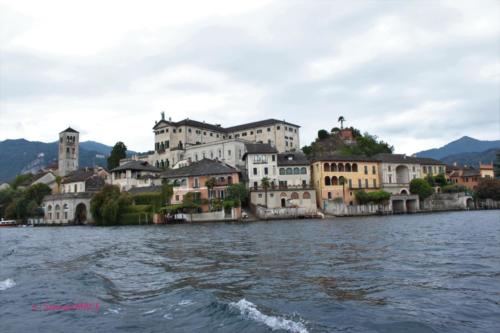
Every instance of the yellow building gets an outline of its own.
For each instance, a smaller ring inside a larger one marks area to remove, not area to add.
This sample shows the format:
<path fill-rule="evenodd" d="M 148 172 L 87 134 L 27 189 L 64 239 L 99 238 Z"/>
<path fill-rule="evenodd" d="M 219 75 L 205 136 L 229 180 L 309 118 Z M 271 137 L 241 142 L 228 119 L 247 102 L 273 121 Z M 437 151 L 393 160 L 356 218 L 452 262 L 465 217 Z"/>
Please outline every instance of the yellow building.
<path fill-rule="evenodd" d="M 316 190 L 316 196 L 319 207 L 324 208 L 325 201 L 341 200 L 346 204 L 355 204 L 355 191 L 362 190 L 368 192 L 380 189 L 379 172 L 379 164 L 377 160 L 371 158 L 359 156 L 331 156 L 319 158 L 313 160 L 311 166 L 312 181 Z"/>

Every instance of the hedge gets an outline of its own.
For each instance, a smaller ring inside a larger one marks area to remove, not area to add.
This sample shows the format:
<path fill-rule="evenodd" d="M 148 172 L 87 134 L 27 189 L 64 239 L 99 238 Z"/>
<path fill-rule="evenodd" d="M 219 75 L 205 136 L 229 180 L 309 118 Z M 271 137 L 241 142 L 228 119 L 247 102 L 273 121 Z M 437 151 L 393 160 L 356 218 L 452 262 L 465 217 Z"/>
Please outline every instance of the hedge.
<path fill-rule="evenodd" d="M 140 193 L 142 194 L 137 194 L 133 196 L 133 201 L 134 201 L 136 205 L 152 205 L 158 207 L 162 207 L 165 203 L 162 202 L 162 194 L 160 193 Z"/>
<path fill-rule="evenodd" d="M 149 225 L 150 224 L 152 223 L 153 215 L 152 213 L 126 213 L 121 215 L 120 220 L 120 224 L 123 225 L 130 225 L 145 224 L 146 222 L 146 217 Z"/>
<path fill-rule="evenodd" d="M 148 212 L 148 213 L 153 211 L 153 207 L 150 205 L 130 205 L 132 206 L 128 206 L 124 211 L 124 213 L 144 213 Z"/>

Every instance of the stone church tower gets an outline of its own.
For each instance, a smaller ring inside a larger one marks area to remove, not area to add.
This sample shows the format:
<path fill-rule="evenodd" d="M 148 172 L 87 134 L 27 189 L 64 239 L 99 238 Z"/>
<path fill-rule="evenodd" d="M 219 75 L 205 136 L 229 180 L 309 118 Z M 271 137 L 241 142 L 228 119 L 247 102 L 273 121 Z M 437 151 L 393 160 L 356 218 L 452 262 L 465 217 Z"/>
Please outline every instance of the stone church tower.
<path fill-rule="evenodd" d="M 58 174 L 62 177 L 73 171 L 78 170 L 79 164 L 79 132 L 69 127 L 60 133 L 59 134 L 59 142 L 58 165 Z"/>

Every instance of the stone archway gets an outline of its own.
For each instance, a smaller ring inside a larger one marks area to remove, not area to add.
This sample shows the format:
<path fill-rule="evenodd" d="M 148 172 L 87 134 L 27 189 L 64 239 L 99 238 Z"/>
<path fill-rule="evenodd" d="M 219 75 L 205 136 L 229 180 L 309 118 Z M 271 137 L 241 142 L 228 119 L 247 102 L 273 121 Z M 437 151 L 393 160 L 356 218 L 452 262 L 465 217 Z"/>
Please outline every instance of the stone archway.
<path fill-rule="evenodd" d="M 408 195 L 409 194 L 407 190 L 406 189 L 402 189 L 400 192 L 401 195 Z"/>
<path fill-rule="evenodd" d="M 87 220 L 87 208 L 85 204 L 83 203 L 79 203 L 76 207 L 75 212 L 74 223 L 77 224 L 84 224 Z"/>

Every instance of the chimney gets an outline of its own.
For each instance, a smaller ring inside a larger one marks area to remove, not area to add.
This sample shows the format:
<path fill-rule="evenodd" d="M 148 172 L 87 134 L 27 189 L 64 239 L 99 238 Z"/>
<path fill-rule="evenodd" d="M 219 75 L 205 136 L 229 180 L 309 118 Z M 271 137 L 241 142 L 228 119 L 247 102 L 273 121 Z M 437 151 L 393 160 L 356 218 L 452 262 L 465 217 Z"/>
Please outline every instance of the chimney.
<path fill-rule="evenodd" d="M 161 120 L 165 120 L 165 113 L 163 110 L 161 113 Z"/>
<path fill-rule="evenodd" d="M 169 122 L 173 121 L 172 120 L 171 116 L 170 118 L 169 116 Z"/>

